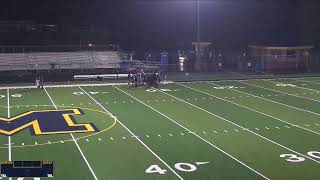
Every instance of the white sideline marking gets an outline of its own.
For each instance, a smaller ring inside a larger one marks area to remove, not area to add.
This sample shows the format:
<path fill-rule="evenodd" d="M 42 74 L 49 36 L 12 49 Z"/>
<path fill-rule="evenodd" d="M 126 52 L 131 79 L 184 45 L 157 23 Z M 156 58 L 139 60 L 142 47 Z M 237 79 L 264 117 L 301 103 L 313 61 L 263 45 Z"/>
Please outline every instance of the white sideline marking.
<path fill-rule="evenodd" d="M 152 150 L 138 137 L 128 128 L 118 119 L 117 118 L 117 122 L 131 134 L 132 136 L 136 136 L 136 139 L 151 153 L 160 161 L 169 169 L 180 179 L 183 180 L 183 178 L 173 169 L 163 160 Z M 79 89 L 80 89 L 95 102 L 106 112 L 111 115 L 113 114 L 111 113 L 103 106 L 94 98 L 89 94 L 82 88 L 79 86 L 78 85 Z M 117 89 L 118 89 L 117 87 L 113 86 L 114 87 Z"/>
<path fill-rule="evenodd" d="M 297 154 L 317 163 L 320 164 L 320 161 L 314 159 L 310 157 L 293 150 L 283 145 L 269 139 L 259 134 L 254 132 L 254 131 L 249 130 L 249 128 L 248 128 L 245 130 L 263 139 L 279 146 L 287 150 Z M 178 100 L 203 111 L 214 116 L 219 118 L 236 126 L 241 128 L 245 128 L 244 127 L 224 118 L 209 111 L 195 105 L 185 101 L 165 92 L 160 91 L 160 92 L 168 95 L 169 96 L 174 97 Z"/>
<path fill-rule="evenodd" d="M 95 180 L 99 180 L 98 179 L 96 176 L 96 175 L 90 165 L 81 149 L 77 142 L 72 133 L 70 133 L 71 136 L 80 153 L 87 165 Z M 58 109 L 51 97 L 49 93 L 47 91 L 45 87 L 43 88 L 45 92 L 49 98 L 51 102 L 55 109 Z M 64 141 L 60 142 L 63 143 L 63 142 Z"/>
<path fill-rule="evenodd" d="M 241 83 L 256 87 L 264 89 L 271 91 L 280 93 L 284 95 L 287 95 L 296 97 L 304 99 L 306 99 L 317 102 L 320 102 L 319 100 L 317 100 L 310 98 L 302 96 L 297 95 L 299 94 L 294 94 L 288 93 L 281 91 L 273 89 L 268 88 L 261 86 L 251 84 L 243 82 L 241 82 Z M 275 81 L 268 80 L 268 82 L 271 82 L 276 84 L 277 83 L 279 82 L 273 82 Z M 299 88 L 297 87 L 292 87 L 295 88 Z M 304 89 L 305 89 L 307 88 L 302 88 Z M 312 89 L 307 89 L 310 90 Z M 299 87 L 301 88 L 303 87 Z"/>
<path fill-rule="evenodd" d="M 193 90 L 207 95 L 230 103 L 238 106 L 252 111 L 263 115 L 279 121 L 289 125 L 294 126 L 301 129 L 311 132 L 315 134 L 320 135 L 320 133 L 317 132 L 303 127 L 301 127 L 295 124 L 285 121 L 281 119 L 257 110 L 242 105 L 219 97 L 213 95 L 202 91 L 188 86 L 182 85 L 184 84 L 176 83 L 178 84 L 185 87 Z M 274 102 L 276 101 L 271 100 L 261 97 L 244 92 L 243 92 L 239 90 L 233 89 L 229 89 L 233 91 L 234 91 L 254 97 L 258 98 L 272 102 Z M 210 84 L 217 86 L 217 84 L 213 83 L 207 83 Z M 292 106 L 286 105 L 284 105 L 290 107 Z M 268 128 L 266 127 L 266 129 L 270 129 Z M 277 103 L 279 103 L 279 102 L 275 102 Z M 280 104 L 282 104 L 281 102 Z"/>
<path fill-rule="evenodd" d="M 259 172 L 255 170 L 241 161 L 234 157 L 218 147 L 213 144 L 195 133 L 191 133 L 195 136 L 208 144 L 218 150 L 232 159 L 236 161 L 249 169 L 259 175 L 265 179 L 269 180 L 271 180 Z M 175 121 L 166 115 L 157 110 L 150 106 L 151 105 L 146 104 L 140 100 L 126 92 L 121 89 L 117 87 L 113 86 L 114 87 L 125 94 L 126 94 L 137 101 L 153 110 L 154 111 L 166 118 L 175 124 L 179 126 L 189 132 L 193 132 L 192 131 Z M 161 91 L 162 93 L 167 94 L 167 93 Z M 170 97 L 173 97 L 178 100 L 176 97 L 172 96 Z M 184 102 L 186 102 L 185 100 Z"/>
<path fill-rule="evenodd" d="M 65 85 L 46 85 L 46 88 L 54 88 L 71 87 L 88 87 L 101 86 L 105 86 L 122 85 L 127 85 L 127 83 L 103 83 L 101 84 L 81 84 Z M 32 86 L 15 86 L 13 87 L 0 87 L 0 90 L 7 89 L 7 88 L 12 89 L 35 89 L 38 87 Z"/>

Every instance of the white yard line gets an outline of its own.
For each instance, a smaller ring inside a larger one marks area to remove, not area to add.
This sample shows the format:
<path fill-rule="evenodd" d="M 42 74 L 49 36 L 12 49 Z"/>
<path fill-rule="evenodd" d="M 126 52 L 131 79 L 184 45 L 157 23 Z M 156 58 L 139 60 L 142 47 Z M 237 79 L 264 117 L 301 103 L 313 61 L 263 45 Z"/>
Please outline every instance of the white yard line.
<path fill-rule="evenodd" d="M 254 132 L 249 129 L 242 126 L 218 115 L 211 112 L 207 110 L 197 106 L 193 104 L 183 100 L 177 97 L 162 91 L 160 91 L 160 92 L 176 99 L 182 102 L 198 109 L 216 117 L 225 121 L 236 126 L 245 130 L 261 138 L 274 144 L 287 150 L 297 154 L 308 159 L 317 163 L 320 164 L 320 161 L 314 159 L 310 157 L 293 150 L 287 147 L 269 139 L 259 134 Z"/>
<path fill-rule="evenodd" d="M 190 89 L 207 95 L 224 101 L 238 106 L 249 110 L 263 115 L 279 121 L 292 126 L 308 131 L 318 135 L 320 135 L 320 133 L 314 131 L 300 126 L 283 120 L 279 118 L 273 116 L 259 111 L 248 107 L 231 101 L 215 96 L 214 95 L 191 87 L 183 85 L 184 84 L 176 83 L 182 86 Z M 221 86 L 213 83 L 208 83 L 214 85 Z M 231 89 L 229 90 L 233 90 L 235 89 Z"/>
<path fill-rule="evenodd" d="M 284 92 L 282 91 L 277 90 L 264 87 L 256 85 L 254 85 L 247 83 L 241 82 L 244 84 L 250 85 L 253 86 L 264 89 L 276 92 L 283 94 L 284 94 L 297 97 L 300 98 L 306 99 L 317 102 L 320 102 L 319 100 L 317 100 L 310 98 L 306 97 L 293 94 Z M 315 90 L 307 88 L 299 87 L 291 87 L 294 88 L 303 89 L 307 90 L 312 91 L 320 92 L 320 91 Z M 264 81 L 268 81 L 276 84 L 280 82 L 275 82 L 271 80 L 266 80 Z"/>
<path fill-rule="evenodd" d="M 312 81 L 304 80 L 302 77 L 302 80 L 300 79 L 297 80 L 296 78 L 296 81 L 307 82 L 313 84 L 315 84 L 320 85 L 320 83 Z"/>
<path fill-rule="evenodd" d="M 70 135 L 72 138 L 80 153 L 88 167 L 93 176 L 95 180 L 99 180 L 98 179 L 96 175 L 88 161 L 85 156 L 82 150 L 78 144 L 72 133 L 70 133 Z M 44 89 L 45 93 L 46 93 L 50 100 L 52 104 L 55 108 L 56 109 L 58 109 L 51 97 L 49 93 L 47 91 L 45 87 Z"/>
<path fill-rule="evenodd" d="M 320 93 L 320 91 L 318 90 L 313 89 L 309 88 L 302 87 L 296 86 L 292 88 L 295 88 L 302 89 L 315 92 Z M 273 80 L 266 80 L 264 81 L 269 81 L 275 83 L 282 83 L 280 82 L 276 82 Z M 302 81 L 300 80 L 296 80 L 295 78 L 295 81 Z"/>
<path fill-rule="evenodd" d="M 160 161 L 171 171 L 180 179 L 183 180 L 183 178 L 173 169 L 161 158 L 150 148 L 136 135 L 127 127 L 118 119 L 117 118 L 117 122 L 132 135 L 132 137 L 136 138 L 144 147 Z M 111 112 L 110 112 L 94 98 L 82 88 L 79 86 L 80 89 L 88 96 L 98 105 L 106 112 L 112 117 L 114 117 Z"/>
<path fill-rule="evenodd" d="M 320 114 L 315 112 L 310 111 L 305 109 L 303 109 L 296 107 L 283 103 L 275 101 L 265 98 L 259 96 L 244 92 L 239 90 L 233 89 L 233 90 L 247 95 L 258 98 L 263 99 L 267 101 L 268 101 L 281 105 L 292 108 L 297 110 L 306 112 L 312 114 L 319 116 L 320 116 Z M 255 85 L 248 84 L 249 83 L 239 82 L 240 83 L 246 84 L 253 86 Z"/>
<path fill-rule="evenodd" d="M 113 86 L 115 88 L 132 98 L 144 105 L 161 115 L 175 124 L 187 131 L 188 131 L 188 133 L 192 134 L 201 140 L 208 144 L 214 148 L 218 150 L 232 159 L 236 161 L 244 166 L 250 170 L 254 172 L 259 175 L 265 179 L 269 180 L 270 179 L 259 172 L 252 168 L 236 158 L 226 152 L 213 144 L 207 140 L 203 138 L 194 132 L 190 130 L 184 126 L 180 124 L 166 115 L 157 110 L 149 105 L 140 100 L 128 93 L 117 87 Z"/>
<path fill-rule="evenodd" d="M 8 139 L 8 160 L 11 161 L 12 161 L 12 148 L 11 141 L 11 137 L 9 134 Z M 10 108 L 10 93 L 8 87 L 7 90 L 7 117 L 9 118 L 11 117 Z M 10 180 L 12 180 L 11 176 L 9 179 Z"/>
<path fill-rule="evenodd" d="M 239 82 L 245 84 L 246 84 L 250 86 L 252 86 L 263 89 L 271 91 L 276 92 L 283 94 L 285 94 L 291 96 L 297 97 L 299 98 L 306 99 L 317 102 L 320 102 L 319 100 L 317 100 L 306 97 L 293 94 L 284 92 L 282 91 L 277 90 L 264 87 L 260 86 L 247 83 L 243 82 Z M 273 83 L 277 83 L 278 82 L 274 82 L 270 80 L 265 80 Z"/>
<path fill-rule="evenodd" d="M 320 90 L 313 89 L 311 88 L 297 87 L 295 88 L 298 88 L 303 89 L 316 92 L 316 93 L 320 93 Z M 305 82 L 313 84 L 318 84 L 319 86 L 320 83 L 318 83 L 310 81 L 305 80 L 295 79 L 295 81 L 301 82 Z"/>

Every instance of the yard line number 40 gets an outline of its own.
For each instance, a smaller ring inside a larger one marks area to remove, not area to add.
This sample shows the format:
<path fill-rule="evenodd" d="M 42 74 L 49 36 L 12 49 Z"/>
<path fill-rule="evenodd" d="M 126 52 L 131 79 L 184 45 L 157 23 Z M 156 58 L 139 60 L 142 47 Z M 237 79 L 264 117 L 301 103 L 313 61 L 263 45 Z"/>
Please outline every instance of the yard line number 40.
<path fill-rule="evenodd" d="M 184 172 L 193 172 L 197 170 L 197 166 L 204 165 L 204 164 L 208 164 L 211 162 L 196 162 L 195 164 L 187 163 L 176 163 L 173 167 L 179 171 Z M 157 173 L 161 175 L 165 175 L 167 171 L 166 169 L 161 169 L 160 166 L 156 165 L 152 165 L 144 171 L 148 174 L 150 174 Z"/>

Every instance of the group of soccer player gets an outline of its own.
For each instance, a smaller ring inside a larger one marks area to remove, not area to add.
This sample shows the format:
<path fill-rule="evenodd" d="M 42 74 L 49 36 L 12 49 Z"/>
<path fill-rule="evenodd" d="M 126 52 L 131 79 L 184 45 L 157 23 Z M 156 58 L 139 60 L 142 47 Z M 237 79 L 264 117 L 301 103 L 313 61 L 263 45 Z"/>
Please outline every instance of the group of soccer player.
<path fill-rule="evenodd" d="M 36 77 L 36 86 L 39 90 L 40 88 L 43 89 L 43 77 Z"/>
<path fill-rule="evenodd" d="M 137 87 L 141 85 L 154 86 L 159 86 L 160 84 L 160 74 L 158 73 L 149 73 L 147 74 L 143 72 L 139 73 L 129 73 L 128 76 L 128 85 L 131 86 Z"/>

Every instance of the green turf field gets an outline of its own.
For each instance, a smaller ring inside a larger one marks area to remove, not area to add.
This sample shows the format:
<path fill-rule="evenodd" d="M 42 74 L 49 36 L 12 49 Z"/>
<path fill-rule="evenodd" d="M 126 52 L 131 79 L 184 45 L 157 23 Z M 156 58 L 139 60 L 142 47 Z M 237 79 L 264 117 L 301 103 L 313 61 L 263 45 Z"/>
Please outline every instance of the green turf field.
<path fill-rule="evenodd" d="M 0 111 L 2 119 L 0 133 L 0 160 L 49 160 L 55 162 L 54 179 L 63 180 L 168 180 L 175 179 L 198 180 L 254 180 L 263 179 L 286 180 L 320 180 L 320 78 L 302 78 L 300 79 L 284 79 L 262 80 L 170 83 L 163 85 L 157 89 L 143 87 L 135 88 L 124 85 L 110 85 L 59 87 L 47 87 L 43 90 L 31 88 L 15 87 L 0 89 Z M 28 112 L 34 114 L 29 123 L 24 123 L 19 119 L 14 119 L 9 123 L 5 122 L 8 117 L 14 118 L 24 116 Z M 53 118 L 59 111 L 63 121 Z M 73 125 L 68 119 L 74 118 Z M 65 131 L 60 128 L 72 128 Z M 5 131 L 4 126 L 10 129 Z M 83 132 L 79 132 L 81 127 Z"/>

